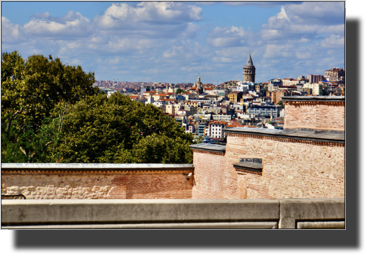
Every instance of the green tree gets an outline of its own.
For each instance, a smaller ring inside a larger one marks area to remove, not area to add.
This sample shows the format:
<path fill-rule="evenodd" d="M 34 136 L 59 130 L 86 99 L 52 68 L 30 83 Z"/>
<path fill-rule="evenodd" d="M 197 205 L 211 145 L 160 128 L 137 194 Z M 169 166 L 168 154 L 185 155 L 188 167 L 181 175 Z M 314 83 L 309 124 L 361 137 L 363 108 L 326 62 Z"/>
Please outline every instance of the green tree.
<path fill-rule="evenodd" d="M 92 86 L 95 80 L 93 73 L 85 73 L 80 66 L 76 67 L 62 64 L 59 58 L 53 59 L 50 55 L 48 59 L 41 55 L 34 55 L 25 60 L 16 52 L 2 54 L 2 90 L 1 94 L 2 146 L 2 162 L 22 161 L 33 162 L 46 161 L 46 151 L 51 144 L 57 143 L 59 134 L 62 128 L 63 119 L 69 106 L 84 98 L 98 93 L 99 89 Z M 47 143 L 39 144 L 43 140 Z M 20 152 L 24 155 L 22 158 Z"/>
<path fill-rule="evenodd" d="M 192 143 L 193 135 L 185 132 L 174 119 L 166 115 L 159 109 L 151 104 L 145 105 L 139 102 L 132 101 L 129 97 L 117 93 L 108 98 L 102 94 L 86 98 L 71 108 L 63 123 L 63 137 L 56 154 L 64 158 L 61 162 L 92 163 L 192 163 L 192 152 L 188 145 Z"/>
<path fill-rule="evenodd" d="M 178 88 L 180 89 L 177 89 L 176 94 L 186 93 L 186 91 L 182 89 Z"/>

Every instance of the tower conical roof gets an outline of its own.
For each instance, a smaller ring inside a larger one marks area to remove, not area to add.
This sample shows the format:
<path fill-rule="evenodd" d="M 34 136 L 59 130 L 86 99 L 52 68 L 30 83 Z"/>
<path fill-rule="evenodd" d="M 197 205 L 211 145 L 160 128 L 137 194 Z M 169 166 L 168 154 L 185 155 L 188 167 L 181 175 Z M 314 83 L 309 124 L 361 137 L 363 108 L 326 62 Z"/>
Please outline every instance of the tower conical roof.
<path fill-rule="evenodd" d="M 249 54 L 248 59 L 245 66 L 254 66 L 251 56 L 251 52 L 249 50 Z"/>

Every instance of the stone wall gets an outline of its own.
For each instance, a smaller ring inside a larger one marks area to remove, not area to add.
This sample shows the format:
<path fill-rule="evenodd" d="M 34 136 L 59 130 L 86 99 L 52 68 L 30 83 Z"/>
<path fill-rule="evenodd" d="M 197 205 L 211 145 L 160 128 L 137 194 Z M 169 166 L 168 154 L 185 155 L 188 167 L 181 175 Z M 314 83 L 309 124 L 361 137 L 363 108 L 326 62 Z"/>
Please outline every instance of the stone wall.
<path fill-rule="evenodd" d="M 198 150 L 193 146 L 195 181 L 195 186 L 193 190 L 193 199 L 269 199 L 292 198 L 344 198 L 344 169 L 345 165 L 344 152 L 344 144 L 338 143 L 297 140 L 281 137 L 268 137 L 252 134 L 238 134 L 228 133 L 225 154 L 208 152 Z M 236 168 L 233 164 L 239 163 L 240 158 L 255 158 L 262 159 L 262 172 L 253 171 Z"/>
<path fill-rule="evenodd" d="M 105 169 L 100 167 L 89 170 L 84 169 L 62 168 L 65 166 L 59 166 L 53 169 L 35 168 L 8 168 L 3 163 L 2 172 L 2 195 L 17 195 L 22 194 L 28 199 L 191 199 L 193 183 L 192 178 L 188 178 L 188 174 L 193 172 L 193 165 L 183 165 L 183 168 L 145 168 Z"/>
<path fill-rule="evenodd" d="M 228 139 L 225 157 L 226 164 L 225 171 L 225 176 L 231 187 L 234 191 L 226 193 L 225 197 L 229 199 L 248 198 L 344 198 L 344 145 L 340 144 L 296 141 L 292 142 L 285 138 L 279 138 L 265 137 L 254 135 L 232 134 L 228 134 Z M 263 165 L 262 174 L 257 173 L 253 174 L 242 171 L 237 171 L 232 164 L 239 162 L 240 157 L 247 158 L 261 158 Z"/>
<path fill-rule="evenodd" d="M 344 131 L 345 127 L 345 108 L 344 101 L 340 102 L 318 101 L 286 101 L 288 97 L 282 97 L 285 104 L 285 114 L 284 129 L 304 128 L 318 130 L 323 130 Z"/>

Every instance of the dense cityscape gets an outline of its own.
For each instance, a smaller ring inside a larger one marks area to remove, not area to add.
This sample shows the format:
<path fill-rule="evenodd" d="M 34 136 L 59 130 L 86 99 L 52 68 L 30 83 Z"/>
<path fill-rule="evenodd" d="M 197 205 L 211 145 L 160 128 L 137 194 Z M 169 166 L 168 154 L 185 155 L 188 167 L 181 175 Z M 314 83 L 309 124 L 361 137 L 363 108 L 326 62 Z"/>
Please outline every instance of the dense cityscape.
<path fill-rule="evenodd" d="M 202 83 L 200 75 L 194 83 L 135 82 L 126 82 L 110 80 L 96 80 L 94 86 L 98 87 L 106 93 L 108 97 L 117 92 L 129 96 L 132 100 L 147 104 L 152 104 L 177 121 L 184 128 L 187 133 L 192 133 L 195 138 L 202 136 L 204 143 L 225 143 L 226 134 L 224 130 L 230 127 L 243 127 L 277 129 L 283 129 L 285 112 L 281 97 L 286 96 L 344 96 L 345 90 L 345 71 L 341 68 L 328 68 L 323 75 L 302 75 L 295 78 L 271 79 L 266 82 L 256 83 L 255 78 L 256 68 L 253 63 L 250 52 L 243 70 L 243 81 L 231 80 L 218 84 Z"/>
<path fill-rule="evenodd" d="M 91 5 L 78 5 L 82 13 L 70 11 L 60 19 L 49 12 L 34 14 L 27 24 L 12 16 L 16 6 L 12 4 L 2 21 L 6 28 L 6 43 L 2 59 L 2 200 L 56 200 L 43 203 L 34 211 L 31 203 L 8 203 L 2 224 L 9 228 L 56 227 L 63 224 L 65 228 L 176 228 L 325 229 L 345 229 L 345 116 L 344 3 L 330 5 L 309 3 L 264 6 L 250 8 L 243 2 L 237 9 L 216 3 L 208 7 L 201 4 L 163 3 L 137 3 L 103 4 L 104 16 Z M 30 46 L 41 31 L 52 44 L 43 45 L 46 50 L 25 51 L 22 36 L 26 35 Z M 172 200 L 157 203 L 149 201 L 157 199 Z M 58 202 L 66 199 L 77 200 L 72 203 Z M 136 203 L 124 202 L 133 199 L 144 200 Z M 56 201 L 58 211 L 50 210 Z M 79 200 L 93 200 L 85 205 Z M 60 37 L 69 34 L 65 43 Z M 247 9 L 252 10 L 242 18 Z M 86 13 L 91 6 L 92 14 Z M 110 203 L 105 200 L 119 200 Z"/>

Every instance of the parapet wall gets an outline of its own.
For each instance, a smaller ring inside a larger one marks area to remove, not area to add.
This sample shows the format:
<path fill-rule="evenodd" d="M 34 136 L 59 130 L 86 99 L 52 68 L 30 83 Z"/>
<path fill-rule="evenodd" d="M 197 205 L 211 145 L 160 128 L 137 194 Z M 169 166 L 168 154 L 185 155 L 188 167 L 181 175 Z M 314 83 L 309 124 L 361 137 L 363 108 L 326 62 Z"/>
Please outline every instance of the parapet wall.
<path fill-rule="evenodd" d="M 345 127 L 345 102 L 344 97 L 330 96 L 318 96 L 314 97 L 294 96 L 286 96 L 281 98 L 285 106 L 285 114 L 284 129 L 296 129 L 300 128 L 305 129 L 321 130 L 340 131 L 344 131 Z"/>
<path fill-rule="evenodd" d="M 270 199 L 293 198 L 344 198 L 344 178 L 345 156 L 344 140 L 328 134 L 314 134 L 308 133 L 309 137 L 295 136 L 295 132 L 289 135 L 280 135 L 268 130 L 237 128 L 227 130 L 227 147 L 213 145 L 216 151 L 212 151 L 212 145 L 208 145 L 210 150 L 201 150 L 199 145 L 192 145 L 195 170 L 193 194 L 193 199 Z M 239 164 L 242 159 L 260 159 L 262 163 L 257 167 Z M 323 136 L 335 139 L 316 139 Z M 223 154 L 214 152 L 223 148 Z"/>
<path fill-rule="evenodd" d="M 281 199 L 269 200 L 262 199 L 258 200 L 48 200 L 2 200 L 2 228 L 9 229 L 96 229 L 113 228 L 130 229 L 143 228 L 153 229 L 162 228 L 171 229 L 186 228 L 208 229 L 245 228 L 272 229 L 278 228 L 282 229 L 311 228 L 345 228 L 345 214 L 344 199 Z"/>
<path fill-rule="evenodd" d="M 227 198 L 235 198 L 243 197 L 248 199 L 257 198 L 344 198 L 344 144 L 324 142 L 313 142 L 309 141 L 293 140 L 289 138 L 268 137 L 257 134 L 245 134 L 229 133 L 225 158 L 226 164 L 226 176 L 235 187 L 235 193 L 231 193 Z M 257 158 L 262 159 L 262 173 L 251 174 L 246 171 L 234 168 L 233 164 L 238 163 L 240 158 Z"/>
<path fill-rule="evenodd" d="M 221 182 L 225 181 L 224 167 L 225 167 L 224 147 L 219 145 L 219 150 L 215 150 L 213 145 L 203 144 L 205 145 L 197 145 L 198 149 L 193 151 L 193 163 L 195 167 L 194 170 L 194 179 L 197 183 L 193 188 L 193 199 L 225 199 L 224 193 L 226 192 L 226 185 Z M 207 170 L 207 172 L 203 171 Z"/>
<path fill-rule="evenodd" d="M 192 195 L 193 179 L 189 174 L 193 172 L 193 165 L 183 164 L 2 164 L 2 184 L 1 186 L 2 194 L 7 196 L 22 195 L 29 199 L 191 199 Z"/>

